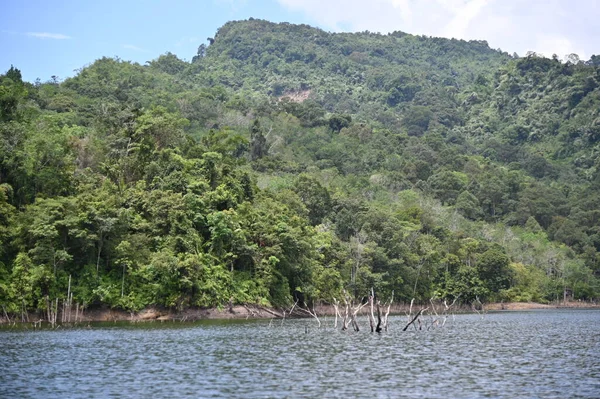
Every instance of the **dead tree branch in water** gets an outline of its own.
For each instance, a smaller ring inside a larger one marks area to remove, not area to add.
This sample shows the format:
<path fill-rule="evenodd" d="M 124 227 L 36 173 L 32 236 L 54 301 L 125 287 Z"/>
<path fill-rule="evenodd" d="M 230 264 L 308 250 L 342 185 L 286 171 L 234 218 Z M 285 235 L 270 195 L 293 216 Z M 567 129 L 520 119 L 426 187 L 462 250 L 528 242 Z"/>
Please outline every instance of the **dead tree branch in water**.
<path fill-rule="evenodd" d="M 436 309 L 434 301 L 434 297 L 431 297 L 429 301 L 430 302 L 433 313 L 431 315 L 431 323 L 428 327 L 427 325 L 427 330 L 428 330 L 433 327 L 437 324 L 439 324 L 439 317 L 440 317 Z M 435 318 L 432 316 L 435 315 Z"/>
<path fill-rule="evenodd" d="M 421 309 L 412 319 L 412 320 L 408 322 L 408 324 L 404 327 L 402 331 L 406 331 L 410 325 L 411 325 L 420 317 L 423 312 L 429 309 L 428 307 Z M 411 308 L 412 306 L 412 301 L 411 303 Z"/>
<path fill-rule="evenodd" d="M 353 327 L 356 332 L 360 331 L 360 328 L 356 319 L 357 315 L 361 309 L 369 303 L 367 302 L 363 304 L 359 304 L 352 308 L 352 303 L 351 299 L 346 291 L 344 291 L 345 313 L 342 329 L 344 331 L 348 329 L 348 323 L 350 323 Z"/>
<path fill-rule="evenodd" d="M 444 312 L 444 317 L 441 327 L 445 326 L 448 316 L 448 312 L 456 303 L 460 296 L 457 296 L 449 306 L 446 301 L 446 300 L 443 301 L 445 309 Z M 453 316 L 455 315 L 453 314 L 452 314 Z"/>
<path fill-rule="evenodd" d="M 360 310 L 362 310 L 362 308 L 368 304 L 368 302 L 366 303 L 357 305 L 352 313 L 351 320 L 353 325 L 356 332 L 360 331 L 360 330 L 356 317 Z"/>
<path fill-rule="evenodd" d="M 288 312 L 287 314 L 291 317 L 294 310 L 294 309 L 297 305 L 298 304 L 298 300 L 296 300 L 294 304 Z M 286 316 L 286 311 L 284 308 L 283 313 L 281 326 L 282 324 L 282 327 L 285 320 Z"/>
<path fill-rule="evenodd" d="M 368 302 L 370 306 L 369 320 L 371 332 L 375 332 L 375 328 L 374 307 L 374 290 L 375 289 L 371 288 L 371 294 L 368 299 Z"/>
<path fill-rule="evenodd" d="M 383 330 L 387 331 L 388 325 L 388 318 L 391 306 L 393 299 L 394 293 L 392 290 L 392 295 L 388 304 L 387 310 L 385 315 L 382 320 L 381 301 L 379 300 L 376 301 L 377 320 L 377 324 L 375 325 L 374 311 L 373 307 L 375 299 L 374 289 L 371 287 L 371 296 L 369 297 L 369 301 L 371 308 L 370 318 L 371 332 L 375 332 L 379 333 Z"/>
<path fill-rule="evenodd" d="M 309 315 L 316 319 L 317 323 L 318 321 L 318 326 L 321 327 L 321 323 L 318 317 L 314 308 L 314 303 L 312 311 L 310 309 L 306 304 L 305 302 L 304 305 L 306 309 L 304 309 L 300 307 L 298 307 L 299 310 L 305 312 Z"/>
<path fill-rule="evenodd" d="M 284 318 L 285 316 L 281 314 L 280 314 L 275 311 L 263 306 L 259 306 L 258 309 L 270 314 L 276 318 Z"/>
<path fill-rule="evenodd" d="M 298 303 L 299 300 L 296 300 L 294 304 L 291 308 L 289 312 L 288 312 L 291 316 L 293 312 Z"/>
<path fill-rule="evenodd" d="M 476 300 L 479 304 L 481 308 L 481 313 L 473 303 L 472 308 L 483 320 L 483 314 L 485 314 L 485 309 L 483 304 L 480 300 L 478 296 L 475 296 Z"/>
<path fill-rule="evenodd" d="M 345 307 L 345 313 L 343 321 L 342 330 L 343 331 L 344 331 L 348 329 L 349 315 L 349 308 L 350 306 L 347 297 L 348 296 L 344 297 Z"/>
<path fill-rule="evenodd" d="M 8 323 L 11 323 L 11 320 L 8 314 L 4 305 L 2 305 L 2 306 L 4 313 L 6 319 Z"/>
<path fill-rule="evenodd" d="M 394 291 L 392 291 L 392 294 L 385 314 L 383 320 L 383 325 L 384 331 L 386 331 L 387 333 L 388 327 L 388 319 L 390 312 L 391 307 L 393 302 L 394 296 Z"/>
<path fill-rule="evenodd" d="M 333 298 L 333 304 L 335 312 L 335 317 L 334 328 L 337 329 L 338 321 L 338 317 L 341 318 L 341 315 L 339 311 L 339 301 L 335 298 Z"/>
<path fill-rule="evenodd" d="M 377 314 L 378 322 L 375 330 L 378 334 L 379 333 L 382 331 L 382 322 L 380 305 L 381 305 L 379 300 L 378 299 L 376 308 L 377 310 Z"/>

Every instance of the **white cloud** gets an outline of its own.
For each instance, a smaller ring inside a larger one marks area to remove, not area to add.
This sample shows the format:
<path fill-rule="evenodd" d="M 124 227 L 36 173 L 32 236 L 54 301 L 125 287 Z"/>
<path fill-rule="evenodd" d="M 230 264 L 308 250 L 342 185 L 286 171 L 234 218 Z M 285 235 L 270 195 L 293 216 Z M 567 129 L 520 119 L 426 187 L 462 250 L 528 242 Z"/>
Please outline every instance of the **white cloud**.
<path fill-rule="evenodd" d="M 555 54 L 562 58 L 567 55 L 574 53 L 579 55 L 583 59 L 589 58 L 584 50 L 576 46 L 568 39 L 564 37 L 543 35 L 538 35 L 536 39 L 536 47 L 532 50 L 545 56 L 550 57 Z"/>
<path fill-rule="evenodd" d="M 58 33 L 40 32 L 28 32 L 24 34 L 31 37 L 34 37 L 44 39 L 56 39 L 60 40 L 71 39 L 71 37 L 70 36 Z"/>
<path fill-rule="evenodd" d="M 472 0 L 470 1 L 466 1 L 459 4 L 461 2 L 451 2 L 455 5 L 450 6 L 451 10 L 454 15 L 450 22 L 445 26 L 444 35 L 445 37 L 464 38 L 468 37 L 468 30 L 470 22 L 478 16 L 482 10 L 490 1 L 488 0 Z M 443 3 L 450 3 L 447 0 Z"/>
<path fill-rule="evenodd" d="M 583 60 L 594 54 L 600 54 L 600 42 L 594 39 L 600 36 L 600 24 L 596 23 L 600 16 L 600 4 L 593 1 L 550 0 L 342 0 L 276 0 L 289 10 L 303 13 L 318 26 L 324 29 L 336 31 L 369 31 L 385 33 L 395 31 L 469 40 L 487 40 L 491 47 L 525 55 L 527 51 L 534 51 L 550 56 L 555 53 L 562 57 L 566 54 L 577 53 Z"/>
<path fill-rule="evenodd" d="M 400 16 L 405 23 L 409 23 L 412 19 L 412 11 L 410 5 L 410 0 L 392 0 L 391 2 L 393 6 L 399 10 L 400 12 Z"/>

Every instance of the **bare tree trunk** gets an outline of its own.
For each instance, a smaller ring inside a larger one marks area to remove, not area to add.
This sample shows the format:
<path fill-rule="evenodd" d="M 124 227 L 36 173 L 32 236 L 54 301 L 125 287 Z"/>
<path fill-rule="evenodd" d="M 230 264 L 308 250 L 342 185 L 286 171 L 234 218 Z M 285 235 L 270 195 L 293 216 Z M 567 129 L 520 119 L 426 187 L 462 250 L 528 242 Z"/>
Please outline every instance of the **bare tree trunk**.
<path fill-rule="evenodd" d="M 354 314 L 351 319 L 351 323 L 355 331 L 358 332 L 360 331 L 360 328 L 354 316 Z"/>
<path fill-rule="evenodd" d="M 376 305 L 377 311 L 377 316 L 378 322 L 375 330 L 378 334 L 379 333 L 382 331 L 382 322 L 380 305 L 380 301 L 377 301 L 377 307 Z"/>
<path fill-rule="evenodd" d="M 361 304 L 357 305 L 353 312 L 351 313 L 351 317 L 352 325 L 353 325 L 356 332 L 359 332 L 360 330 L 358 323 L 356 319 L 357 314 L 361 311 L 363 307 L 367 305 L 367 303 L 363 304 Z"/>
<path fill-rule="evenodd" d="M 286 316 L 280 314 L 275 311 L 269 309 L 261 306 L 258 306 L 259 309 L 264 311 L 268 313 L 277 318 L 281 318 Z M 231 304 L 231 310 L 232 308 L 233 304 L 232 306 Z"/>
<path fill-rule="evenodd" d="M 384 323 L 383 321 L 384 327 L 384 329 L 387 333 L 388 329 L 388 319 L 392 303 L 393 303 L 394 293 L 394 291 L 392 291 L 392 295 L 386 311 L 386 313 L 384 317 Z"/>
<path fill-rule="evenodd" d="M 422 313 L 428 309 L 429 308 L 424 308 L 422 309 L 421 309 L 403 329 L 402 331 L 406 331 L 410 325 L 412 325 L 419 317 Z"/>
<path fill-rule="evenodd" d="M 47 315 L 47 319 L 50 324 L 51 322 L 51 309 L 49 300 L 49 296 L 47 294 L 46 299 Z"/>
<path fill-rule="evenodd" d="M 430 302 L 433 312 L 434 315 L 435 313 L 435 318 L 432 317 L 432 322 L 430 327 L 432 327 L 439 323 L 439 315 L 436 309 L 433 296 L 430 298 Z M 429 330 L 429 327 L 428 328 Z"/>
<path fill-rule="evenodd" d="M 414 300 L 414 296 L 411 300 L 409 310 L 409 315 L 408 313 L 409 319 L 412 314 L 412 309 L 414 302 L 415 298 Z"/>
<path fill-rule="evenodd" d="M 370 310 L 369 319 L 371 332 L 375 332 L 375 327 L 374 308 L 374 291 L 372 287 L 371 290 L 371 294 L 369 297 L 368 301 L 370 306 Z"/>
<path fill-rule="evenodd" d="M 344 316 L 342 330 L 344 331 L 348 329 L 349 315 L 349 304 L 347 298 L 344 298 L 345 304 L 345 314 Z"/>
<path fill-rule="evenodd" d="M 480 315 L 482 319 L 485 312 L 484 306 L 483 304 L 480 300 L 478 296 L 476 296 L 476 301 L 480 304 L 481 308 L 482 311 L 480 312 L 475 305 L 473 308 L 479 316 Z"/>
<path fill-rule="evenodd" d="M 58 310 L 59 300 L 57 297 L 56 300 L 54 314 L 54 321 L 53 325 L 56 325 L 57 323 L 57 318 Z"/>
<path fill-rule="evenodd" d="M 321 327 L 321 323 L 320 320 L 317 315 L 314 307 L 314 303 L 313 301 L 313 306 L 312 313 L 309 307 L 304 303 L 306 310 L 308 314 L 315 318 L 318 323 L 318 327 L 320 328 Z"/>
<path fill-rule="evenodd" d="M 71 275 L 69 275 L 68 288 L 67 296 L 68 306 L 68 320 L 66 321 L 70 322 L 71 306 L 72 293 L 71 292 Z"/>
<path fill-rule="evenodd" d="M 6 318 L 8 323 L 12 322 L 11 321 L 11 320 L 8 314 L 7 313 L 6 309 L 4 305 L 2 305 L 3 310 L 5 317 Z"/>
<path fill-rule="evenodd" d="M 341 317 L 339 313 L 339 303 L 336 298 L 333 298 L 333 304 L 335 312 L 335 317 L 334 328 L 337 329 L 338 317 L 339 315 L 341 319 Z"/>
<path fill-rule="evenodd" d="M 71 292 L 69 300 L 69 306 L 68 321 L 70 324 L 71 320 L 72 308 L 73 297 L 73 293 Z"/>
<path fill-rule="evenodd" d="M 298 302 L 298 300 L 296 300 L 296 301 L 292 307 L 289 312 L 289 313 L 291 316 L 293 312 L 295 307 L 297 306 Z"/>
<path fill-rule="evenodd" d="M 459 297 L 460 296 L 456 297 L 450 305 L 447 304 L 446 300 L 444 300 L 444 308 L 445 306 L 444 313 L 444 318 L 442 323 L 442 327 L 444 327 L 446 323 L 448 316 L 448 312 L 455 304 L 459 298 Z"/>

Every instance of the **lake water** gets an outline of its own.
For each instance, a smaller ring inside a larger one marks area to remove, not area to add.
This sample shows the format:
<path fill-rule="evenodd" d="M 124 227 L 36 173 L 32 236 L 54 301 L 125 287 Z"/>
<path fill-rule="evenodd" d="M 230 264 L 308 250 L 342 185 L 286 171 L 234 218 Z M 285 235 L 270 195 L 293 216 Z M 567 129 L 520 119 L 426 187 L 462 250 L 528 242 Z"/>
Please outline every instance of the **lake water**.
<path fill-rule="evenodd" d="M 540 311 L 493 313 L 483 315 L 458 315 L 441 329 L 401 332 L 407 317 L 390 317 L 390 332 L 378 334 L 369 333 L 366 319 L 361 320 L 361 332 L 333 330 L 333 319 L 323 319 L 323 327 L 318 328 L 314 319 L 277 321 L 207 321 L 195 323 L 99 324 L 84 328 L 34 331 L 10 328 L 0 328 L 0 398 L 182 398 L 337 398 L 600 398 L 600 310 L 545 310 Z"/>

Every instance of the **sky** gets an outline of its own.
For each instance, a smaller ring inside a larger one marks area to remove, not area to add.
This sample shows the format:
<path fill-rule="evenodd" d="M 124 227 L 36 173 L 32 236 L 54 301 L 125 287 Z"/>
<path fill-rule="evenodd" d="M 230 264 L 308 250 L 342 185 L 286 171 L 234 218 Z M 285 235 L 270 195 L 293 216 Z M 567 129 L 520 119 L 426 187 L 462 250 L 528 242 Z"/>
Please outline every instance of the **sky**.
<path fill-rule="evenodd" d="M 21 0 L 4 3 L 0 17 L 0 73 L 4 73 L 13 65 L 21 70 L 24 80 L 33 82 L 38 78 L 44 82 L 55 76 L 62 79 L 75 75 L 79 69 L 104 56 L 115 57 L 143 64 L 167 52 L 172 52 L 182 59 L 191 60 L 200 44 L 207 44 L 207 37 L 213 37 L 217 29 L 228 21 L 253 17 L 278 22 L 305 23 L 329 31 L 368 31 L 386 33 L 395 31 L 468 40 L 487 40 L 492 48 L 523 56 L 531 50 L 549 57 L 555 54 L 562 58 L 575 52 L 583 61 L 600 52 L 600 0 L 195 0 Z"/>

